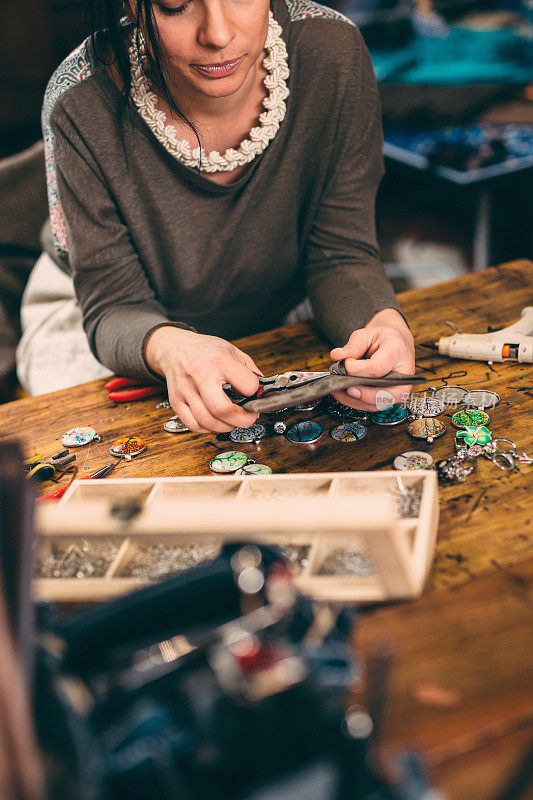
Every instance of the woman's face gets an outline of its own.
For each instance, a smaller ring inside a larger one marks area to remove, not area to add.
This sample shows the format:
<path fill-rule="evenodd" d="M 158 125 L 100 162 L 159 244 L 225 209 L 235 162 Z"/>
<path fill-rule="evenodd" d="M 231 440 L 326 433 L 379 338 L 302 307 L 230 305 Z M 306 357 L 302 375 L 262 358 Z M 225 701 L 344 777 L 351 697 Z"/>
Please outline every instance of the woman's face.
<path fill-rule="evenodd" d="M 223 97 L 233 94 L 242 86 L 249 72 L 261 56 L 264 48 L 268 27 L 269 0 L 153 0 L 152 5 L 161 43 L 166 52 L 172 72 L 172 77 L 177 93 L 198 93 L 212 97 Z"/>

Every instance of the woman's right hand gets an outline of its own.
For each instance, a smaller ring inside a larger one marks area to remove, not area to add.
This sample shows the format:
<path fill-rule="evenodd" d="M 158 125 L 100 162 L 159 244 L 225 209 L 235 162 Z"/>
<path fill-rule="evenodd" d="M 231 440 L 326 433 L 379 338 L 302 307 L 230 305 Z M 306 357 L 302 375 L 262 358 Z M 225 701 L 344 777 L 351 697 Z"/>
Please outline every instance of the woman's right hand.
<path fill-rule="evenodd" d="M 222 389 L 223 383 L 229 383 L 236 391 L 245 396 L 250 396 L 257 391 L 259 384 L 256 373 L 262 374 L 250 356 L 222 338 L 201 334 L 171 326 L 163 326 L 152 332 L 145 343 L 144 356 L 149 367 L 166 379 L 170 404 L 183 423 L 193 432 L 228 432 L 235 427 L 249 427 L 257 420 L 257 414 L 250 413 L 233 403 Z"/>

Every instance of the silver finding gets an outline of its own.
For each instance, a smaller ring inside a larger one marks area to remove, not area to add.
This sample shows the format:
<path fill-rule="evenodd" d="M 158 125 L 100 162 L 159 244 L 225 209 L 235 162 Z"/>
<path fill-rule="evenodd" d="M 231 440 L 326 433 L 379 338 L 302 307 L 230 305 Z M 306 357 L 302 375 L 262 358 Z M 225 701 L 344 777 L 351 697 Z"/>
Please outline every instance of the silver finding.
<path fill-rule="evenodd" d="M 441 460 L 436 463 L 436 469 L 439 480 L 445 483 L 465 482 L 466 478 L 477 468 L 477 459 L 461 452 L 449 458 Z"/>
<path fill-rule="evenodd" d="M 490 459 L 494 465 L 503 471 L 511 471 L 516 468 L 516 464 L 514 456 L 508 452 L 498 452 Z"/>
<path fill-rule="evenodd" d="M 487 458 L 498 468 L 503 471 L 512 471 L 516 466 L 516 445 L 512 440 L 504 438 L 496 438 L 486 444 L 483 448 L 483 455 Z M 500 448 L 499 442 L 510 446 L 507 448 Z"/>
<path fill-rule="evenodd" d="M 514 457 L 516 453 L 516 445 L 512 440 L 505 438 L 495 438 L 483 446 L 483 455 L 491 460 L 496 455 L 500 453 L 504 453 L 512 455 Z M 500 447 L 499 443 L 506 443 L 510 447 Z"/>
<path fill-rule="evenodd" d="M 503 471 L 511 471 L 517 467 L 517 462 L 528 464 L 533 464 L 533 458 L 527 455 L 524 451 L 518 454 L 516 443 L 507 438 L 500 437 L 491 440 L 485 445 L 474 445 L 468 446 L 456 438 L 455 442 L 455 446 L 457 453 L 457 458 L 464 459 L 474 459 L 483 456 L 489 460 L 498 468 Z"/>
<path fill-rule="evenodd" d="M 457 456 L 461 458 L 477 458 L 485 454 L 485 450 L 484 446 L 478 444 L 470 445 L 465 445 L 462 440 L 455 439 L 455 447 L 457 452 Z"/>

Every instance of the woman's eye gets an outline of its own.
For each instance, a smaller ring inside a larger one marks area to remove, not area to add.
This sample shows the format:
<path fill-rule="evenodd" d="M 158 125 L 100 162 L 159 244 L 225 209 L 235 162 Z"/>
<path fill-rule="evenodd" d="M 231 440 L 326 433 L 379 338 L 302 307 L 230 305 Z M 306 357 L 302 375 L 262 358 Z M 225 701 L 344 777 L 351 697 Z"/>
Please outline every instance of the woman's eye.
<path fill-rule="evenodd" d="M 168 16 L 172 16 L 177 15 L 183 12 L 192 0 L 187 0 L 189 1 L 177 7 L 171 7 L 163 5 L 159 5 L 159 8 L 163 15 Z"/>

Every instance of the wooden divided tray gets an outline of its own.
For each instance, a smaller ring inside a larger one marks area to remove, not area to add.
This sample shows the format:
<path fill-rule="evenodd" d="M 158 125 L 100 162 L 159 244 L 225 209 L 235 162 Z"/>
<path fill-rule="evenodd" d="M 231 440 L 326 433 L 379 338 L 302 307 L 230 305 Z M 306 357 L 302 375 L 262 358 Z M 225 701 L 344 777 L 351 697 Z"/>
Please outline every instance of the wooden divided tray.
<path fill-rule="evenodd" d="M 298 589 L 318 599 L 367 603 L 418 596 L 422 592 L 432 561 L 438 525 L 438 493 L 436 475 L 433 471 L 399 472 L 383 471 L 231 477 L 200 477 L 75 481 L 58 504 L 38 504 L 35 595 L 59 602 L 87 602 L 108 600 L 216 556 L 223 542 L 249 541 L 280 546 L 292 563 Z"/>

